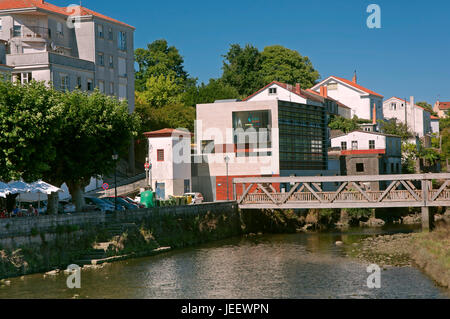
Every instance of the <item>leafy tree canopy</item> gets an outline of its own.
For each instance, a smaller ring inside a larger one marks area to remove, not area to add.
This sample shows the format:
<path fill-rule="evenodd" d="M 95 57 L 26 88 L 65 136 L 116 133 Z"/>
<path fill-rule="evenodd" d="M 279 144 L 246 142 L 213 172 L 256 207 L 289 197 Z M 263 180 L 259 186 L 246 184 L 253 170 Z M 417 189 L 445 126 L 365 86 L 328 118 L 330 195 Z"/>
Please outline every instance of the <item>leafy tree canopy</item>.
<path fill-rule="evenodd" d="M 313 86 L 319 77 L 319 73 L 314 68 L 308 57 L 304 57 L 298 52 L 279 45 L 267 47 L 261 52 L 256 48 L 248 44 L 243 48 L 238 44 L 232 44 L 226 55 L 224 55 L 223 73 L 222 80 L 226 83 L 236 88 L 240 95 L 247 96 L 274 80 L 294 85 L 299 82 L 305 89 Z"/>
<path fill-rule="evenodd" d="M 339 116 L 336 116 L 332 117 L 330 122 L 329 124 L 329 128 L 333 130 L 340 130 L 344 132 L 345 133 L 347 133 L 360 129 L 359 122 L 360 121 L 356 116 L 352 119 L 347 119 L 343 117 Z"/>
<path fill-rule="evenodd" d="M 293 84 L 300 83 L 303 89 L 309 88 L 313 86 L 319 78 L 320 76 L 317 70 L 315 70 L 309 58 L 303 56 L 297 51 L 286 48 L 280 45 L 266 47 L 262 53 L 262 63 L 260 73 L 265 83 L 267 84 L 275 80 L 284 83 Z"/>
<path fill-rule="evenodd" d="M 182 99 L 185 104 L 189 106 L 195 106 L 198 104 L 208 103 L 212 103 L 217 100 L 230 99 L 235 99 L 239 98 L 239 93 L 236 88 L 230 85 L 223 83 L 223 80 L 210 79 L 209 83 L 206 86 L 203 82 L 199 87 L 195 86 L 188 89 L 184 94 Z"/>
<path fill-rule="evenodd" d="M 135 50 L 135 60 L 138 65 L 138 69 L 135 76 L 136 78 L 136 91 L 142 91 L 146 89 L 146 84 L 149 78 L 163 76 L 172 78 L 179 84 L 186 86 L 194 85 L 197 80 L 189 78 L 189 74 L 185 70 L 183 65 L 184 61 L 177 48 L 173 46 L 169 46 L 166 40 L 163 39 L 157 40 L 147 45 L 147 48 L 139 48 Z"/>
<path fill-rule="evenodd" d="M 32 82 L 24 86 L 6 82 L 0 81 L 0 180 L 7 182 L 22 178 L 26 181 L 31 182 L 40 178 L 43 173 L 51 169 L 50 162 L 56 158 L 56 151 L 54 139 L 58 128 L 58 113 L 56 109 L 60 101 L 53 90 L 49 89 L 42 83 Z"/>
<path fill-rule="evenodd" d="M 144 104 L 146 104 L 153 108 L 160 108 L 164 106 L 180 103 L 181 99 L 181 95 L 183 91 L 183 86 L 179 83 L 174 78 L 169 76 L 160 75 L 158 76 L 151 76 L 147 80 L 144 91 L 140 92 L 136 92 L 136 96 L 137 100 Z"/>
<path fill-rule="evenodd" d="M 407 125 L 398 121 L 396 118 L 385 121 L 386 120 L 381 120 L 379 121 L 380 127 L 382 132 L 386 134 L 396 135 L 400 137 L 401 137 L 402 141 L 406 141 L 414 136 L 414 135 L 409 129 Z"/>

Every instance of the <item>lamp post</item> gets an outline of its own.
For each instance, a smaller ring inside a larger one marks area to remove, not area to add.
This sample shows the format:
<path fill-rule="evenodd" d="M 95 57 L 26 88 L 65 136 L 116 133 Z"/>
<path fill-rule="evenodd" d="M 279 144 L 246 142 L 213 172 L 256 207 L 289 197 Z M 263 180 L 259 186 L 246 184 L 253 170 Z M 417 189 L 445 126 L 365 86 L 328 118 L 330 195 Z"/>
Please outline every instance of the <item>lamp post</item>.
<path fill-rule="evenodd" d="M 117 165 L 118 155 L 116 151 L 114 151 L 112 157 L 112 158 L 115 162 L 114 180 L 115 186 L 115 196 L 114 200 L 115 210 L 117 210 Z"/>
<path fill-rule="evenodd" d="M 230 158 L 227 156 L 225 156 L 224 161 L 225 159 L 226 167 L 226 176 L 227 182 L 226 180 L 227 190 L 227 201 L 229 201 L 229 175 L 228 166 Z"/>

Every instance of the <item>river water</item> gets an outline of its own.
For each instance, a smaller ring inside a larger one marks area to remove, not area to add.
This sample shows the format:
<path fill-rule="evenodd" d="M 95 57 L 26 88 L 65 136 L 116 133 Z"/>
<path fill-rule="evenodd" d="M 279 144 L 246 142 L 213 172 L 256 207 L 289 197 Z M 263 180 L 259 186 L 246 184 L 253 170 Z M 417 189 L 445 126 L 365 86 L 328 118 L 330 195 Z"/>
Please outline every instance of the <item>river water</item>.
<path fill-rule="evenodd" d="M 45 277 L 41 274 L 11 279 L 11 285 L 0 288 L 0 298 L 140 298 L 190 298 L 194 299 L 213 298 L 238 299 L 261 298 L 287 298 L 291 299 L 310 298 L 450 298 L 449 291 L 440 288 L 419 270 L 413 267 L 391 268 L 381 271 L 381 289 L 368 289 L 367 284 L 367 264 L 345 257 L 345 247 L 334 245 L 337 240 L 350 244 L 362 238 L 378 233 L 392 233 L 392 229 L 378 230 L 369 230 L 356 229 L 345 233 L 297 234 L 291 235 L 268 235 L 225 240 L 197 247 L 174 251 L 151 257 L 129 260 L 108 265 L 101 269 L 81 271 L 81 289 L 69 290 L 66 285 L 66 275 L 62 274 L 55 277 Z"/>

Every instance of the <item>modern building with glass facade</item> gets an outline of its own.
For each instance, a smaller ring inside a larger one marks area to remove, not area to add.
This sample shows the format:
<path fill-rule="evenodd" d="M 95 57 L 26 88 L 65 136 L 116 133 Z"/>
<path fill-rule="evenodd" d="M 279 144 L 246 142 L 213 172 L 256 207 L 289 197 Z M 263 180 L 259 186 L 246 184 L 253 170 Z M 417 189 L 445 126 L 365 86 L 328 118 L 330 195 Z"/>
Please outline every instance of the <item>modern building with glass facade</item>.
<path fill-rule="evenodd" d="M 215 103 L 197 105 L 196 146 L 192 174 L 193 190 L 204 193 L 205 199 L 211 201 L 233 199 L 232 179 L 239 177 L 305 176 L 326 175 L 328 167 L 328 115 L 320 98 L 303 90 L 298 86 L 290 86 L 277 82 L 273 82 L 243 101 L 219 101 Z"/>

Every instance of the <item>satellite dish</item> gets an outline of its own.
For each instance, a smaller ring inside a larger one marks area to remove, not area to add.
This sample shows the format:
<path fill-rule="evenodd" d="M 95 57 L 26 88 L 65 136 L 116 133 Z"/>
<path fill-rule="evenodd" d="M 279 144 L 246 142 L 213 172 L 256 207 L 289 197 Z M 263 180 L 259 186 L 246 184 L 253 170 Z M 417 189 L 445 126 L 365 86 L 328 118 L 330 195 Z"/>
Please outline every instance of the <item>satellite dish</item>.
<path fill-rule="evenodd" d="M 54 42 L 51 42 L 50 47 L 51 45 L 51 49 L 55 51 L 57 48 L 57 47 Z"/>

